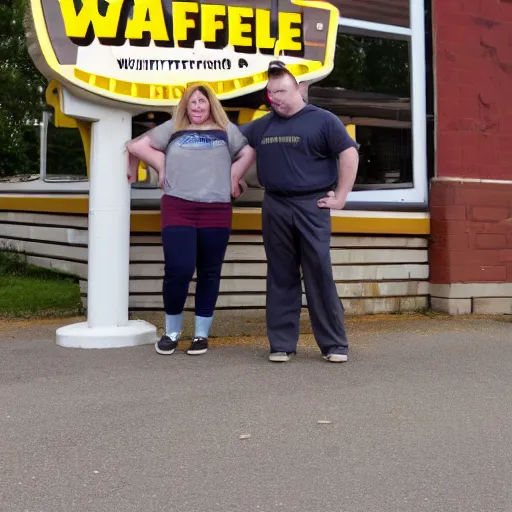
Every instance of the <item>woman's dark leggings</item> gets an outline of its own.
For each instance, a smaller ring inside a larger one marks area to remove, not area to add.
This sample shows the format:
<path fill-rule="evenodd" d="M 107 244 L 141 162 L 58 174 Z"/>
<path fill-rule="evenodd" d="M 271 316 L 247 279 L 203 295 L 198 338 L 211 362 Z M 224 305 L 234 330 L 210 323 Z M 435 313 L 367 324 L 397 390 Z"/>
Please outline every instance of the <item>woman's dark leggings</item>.
<path fill-rule="evenodd" d="M 221 270 L 231 230 L 227 228 L 198 228 L 187 226 L 170 226 L 164 228 L 162 232 L 165 266 L 165 273 L 163 286 L 164 312 L 169 315 L 176 315 L 182 313 L 188 293 L 190 283 L 197 267 L 197 282 L 195 296 L 195 315 L 205 317 L 212 317 L 219 293 Z"/>

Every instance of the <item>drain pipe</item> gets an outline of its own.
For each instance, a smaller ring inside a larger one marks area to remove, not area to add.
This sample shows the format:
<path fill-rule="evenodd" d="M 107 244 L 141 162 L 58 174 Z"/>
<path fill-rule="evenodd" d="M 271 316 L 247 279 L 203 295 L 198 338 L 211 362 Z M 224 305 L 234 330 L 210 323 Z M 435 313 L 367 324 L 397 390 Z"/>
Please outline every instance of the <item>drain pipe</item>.
<path fill-rule="evenodd" d="M 52 114 L 50 111 L 44 110 L 42 114 L 42 120 L 40 124 L 40 180 L 45 181 L 47 174 L 47 158 L 48 136 L 48 125 Z"/>

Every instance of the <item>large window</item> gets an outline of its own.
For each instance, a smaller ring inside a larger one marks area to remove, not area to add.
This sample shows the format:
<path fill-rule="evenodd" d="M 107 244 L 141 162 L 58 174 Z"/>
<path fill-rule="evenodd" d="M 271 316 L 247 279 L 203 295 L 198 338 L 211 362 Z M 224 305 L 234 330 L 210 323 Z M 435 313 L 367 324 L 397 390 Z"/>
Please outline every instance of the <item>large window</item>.
<path fill-rule="evenodd" d="M 409 50 L 409 41 L 362 35 L 345 34 L 340 27 L 337 45 L 334 71 L 328 77 L 310 88 L 309 101 L 338 115 L 348 127 L 360 145 L 360 162 L 355 190 L 363 190 L 401 188 L 413 188 L 412 157 L 411 143 L 412 139 L 411 120 Z"/>
<path fill-rule="evenodd" d="M 425 13 L 423 0 L 361 0 L 357 3 L 350 0 L 330 0 L 341 9 L 334 69 L 326 79 L 309 86 L 308 101 L 333 112 L 343 121 L 360 146 L 360 162 L 356 184 L 348 199 L 347 208 L 368 209 L 408 209 L 427 208 L 426 70 L 425 35 Z M 255 169 L 249 172 L 252 187 L 237 203 L 251 205 L 261 204 L 262 190 L 258 190 Z M 247 107 L 257 108 L 262 99 L 257 95 Z"/>
<path fill-rule="evenodd" d="M 425 21 L 425 0 L 329 0 L 341 10 L 334 69 L 327 78 L 310 86 L 307 101 L 334 112 L 343 121 L 360 146 L 360 162 L 356 184 L 348 199 L 347 207 L 372 209 L 378 205 L 387 209 L 425 207 L 427 202 L 427 143 Z M 48 174 L 84 174 L 80 153 L 83 149 L 78 133 L 74 133 L 74 144 L 78 151 L 64 161 L 75 163 L 61 170 L 61 154 L 53 154 L 49 146 L 48 163 Z M 157 201 L 160 193 L 155 174 L 151 169 L 141 169 L 139 182 L 135 184 L 133 198 L 152 198 Z M 242 98 L 223 102 L 233 120 L 237 121 L 239 107 L 258 108 L 262 103 L 263 91 Z M 237 202 L 238 205 L 259 206 L 264 192 L 258 185 L 254 167 L 247 176 L 252 188 Z M 144 114 L 134 119 L 134 136 L 167 119 L 162 113 L 151 113 L 151 119 Z M 50 127 L 49 140 L 59 136 L 54 127 Z"/>
<path fill-rule="evenodd" d="M 399 16 L 400 12 L 398 5 L 378 1 L 382 8 L 381 17 L 383 21 L 387 16 L 394 21 L 394 25 L 344 17 L 340 18 L 335 67 L 333 71 L 327 78 L 311 87 L 309 99 L 314 103 L 323 99 L 328 109 L 333 111 L 351 128 L 360 147 L 360 163 L 356 185 L 349 196 L 349 204 L 366 205 L 370 208 L 375 203 L 389 205 L 390 209 L 405 205 L 427 205 L 426 73 L 425 32 L 425 13 L 423 0 L 410 0 L 409 5 L 409 23 Z M 353 4 L 342 0 L 336 0 L 349 6 Z"/>

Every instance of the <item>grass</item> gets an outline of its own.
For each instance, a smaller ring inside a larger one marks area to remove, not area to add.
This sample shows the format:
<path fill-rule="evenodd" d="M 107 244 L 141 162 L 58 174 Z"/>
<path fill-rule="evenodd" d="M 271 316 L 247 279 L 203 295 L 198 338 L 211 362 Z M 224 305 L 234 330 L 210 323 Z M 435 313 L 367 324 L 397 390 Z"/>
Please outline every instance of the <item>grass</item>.
<path fill-rule="evenodd" d="M 0 250 L 0 318 L 43 318 L 81 315 L 83 310 L 79 285 L 77 278 L 51 270 L 44 269 L 30 265 L 24 255 L 10 250 Z"/>

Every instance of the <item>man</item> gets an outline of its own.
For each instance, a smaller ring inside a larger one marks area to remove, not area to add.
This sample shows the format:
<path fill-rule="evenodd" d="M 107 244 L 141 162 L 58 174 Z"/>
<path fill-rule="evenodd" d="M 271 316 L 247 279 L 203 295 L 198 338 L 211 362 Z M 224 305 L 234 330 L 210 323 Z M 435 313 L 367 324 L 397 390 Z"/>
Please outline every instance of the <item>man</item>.
<path fill-rule="evenodd" d="M 268 264 L 266 318 L 270 350 L 269 361 L 286 363 L 296 351 L 299 335 L 300 314 L 302 303 L 301 274 L 302 269 L 308 308 L 315 338 L 323 356 L 327 361 L 339 363 L 348 360 L 348 344 L 344 324 L 344 311 L 333 280 L 330 252 L 331 225 L 330 210 L 342 210 L 356 177 L 359 158 L 356 144 L 348 134 L 342 122 L 330 112 L 305 103 L 300 86 L 290 71 L 279 60 L 269 64 L 267 93 L 273 112 L 241 128 L 249 143 L 257 152 L 258 179 L 265 190 L 262 208 L 263 238 Z"/>

